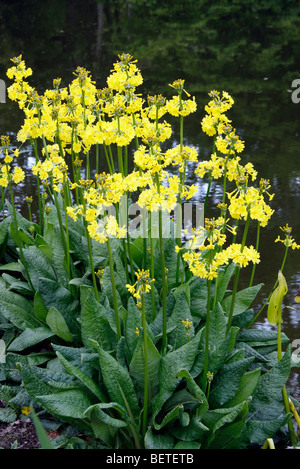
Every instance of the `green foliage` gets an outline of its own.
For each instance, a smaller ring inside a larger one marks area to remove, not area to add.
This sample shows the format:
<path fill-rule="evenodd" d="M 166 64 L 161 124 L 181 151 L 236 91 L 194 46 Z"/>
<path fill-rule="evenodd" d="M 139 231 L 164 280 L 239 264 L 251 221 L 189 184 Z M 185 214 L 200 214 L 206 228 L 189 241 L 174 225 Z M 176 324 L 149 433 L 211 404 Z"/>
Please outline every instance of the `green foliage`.
<path fill-rule="evenodd" d="M 76 232 L 72 237 L 72 262 L 76 269 L 77 278 L 86 281 L 65 283 L 64 264 L 56 260 L 51 240 L 57 224 L 52 212 L 52 222 L 43 238 L 40 234 L 31 237 L 27 227 L 22 238 L 26 259 L 32 263 L 32 281 L 37 290 L 34 294 L 30 289 L 10 229 L 10 224 L 4 221 L 0 225 L 3 240 L 12 247 L 10 262 L 1 266 L 0 314 L 3 337 L 9 339 L 6 362 L 0 365 L 1 386 L 0 395 L 7 405 L 1 411 L 0 420 L 8 422 L 15 418 L 23 405 L 33 405 L 39 412 L 44 411 L 62 425 L 70 426 L 91 437 L 98 447 L 108 448 L 191 449 L 244 449 L 256 444 L 260 445 L 284 429 L 292 414 L 285 414 L 282 392 L 289 375 L 291 366 L 291 347 L 287 348 L 281 361 L 275 362 L 272 355 L 276 349 L 277 339 L 275 331 L 244 328 L 254 316 L 250 308 L 262 285 L 251 287 L 238 292 L 231 329 L 226 331 L 230 304 L 229 283 L 234 269 L 228 266 L 219 279 L 218 300 L 210 316 L 209 353 L 209 370 L 213 375 L 209 393 L 201 388 L 204 364 L 207 288 L 207 280 L 192 278 L 179 286 L 172 284 L 168 294 L 167 318 L 168 351 L 164 355 L 161 349 L 161 334 L 162 314 L 160 302 L 154 318 L 148 314 L 146 332 L 142 328 L 141 314 L 133 299 L 122 287 L 122 282 L 117 283 L 119 298 L 119 310 L 122 323 L 122 337 L 117 341 L 115 316 L 110 291 L 110 276 L 104 278 L 97 302 L 90 278 L 90 267 L 80 248 L 82 241 Z M 147 333 L 150 401 L 146 432 L 142 433 L 143 398 L 145 362 L 143 333 Z M 52 447 L 77 447 L 83 444 L 73 438 L 60 437 Z M 107 258 L 105 251 L 97 252 L 101 265 L 105 266 Z M 168 264 L 171 278 L 175 279 L 176 262 Z M 187 318 L 193 323 L 188 335 L 183 323 Z M 122 275 L 122 265 L 118 263 L 121 256 L 116 258 L 116 274 Z M 288 338 L 282 333 L 281 344 L 288 344 Z M 18 392 L 11 392 L 11 385 L 18 386 Z M 116 241 L 115 248 L 122 253 L 121 247 Z M 20 291 L 20 282 L 28 287 Z M 7 259 L 7 249 L 2 260 Z M 139 256 L 134 258 L 139 266 Z"/>

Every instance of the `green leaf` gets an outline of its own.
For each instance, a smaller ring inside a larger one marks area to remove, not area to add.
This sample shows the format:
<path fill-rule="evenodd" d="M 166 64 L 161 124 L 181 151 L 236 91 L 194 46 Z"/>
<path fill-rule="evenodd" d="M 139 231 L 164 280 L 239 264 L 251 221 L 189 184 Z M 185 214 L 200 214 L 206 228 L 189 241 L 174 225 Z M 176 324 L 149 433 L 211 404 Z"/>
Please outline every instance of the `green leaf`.
<path fill-rule="evenodd" d="M 147 337 L 148 357 L 148 370 L 149 380 L 152 392 L 152 394 L 156 393 L 157 388 L 159 384 L 159 368 L 160 364 L 161 356 L 153 343 L 149 337 Z M 144 358 L 144 341 L 140 339 L 137 343 L 136 347 L 131 360 L 129 369 L 130 373 L 133 378 L 142 389 L 144 389 L 144 377 L 145 379 L 144 370 L 145 361 Z"/>
<path fill-rule="evenodd" d="M 171 289 L 176 286 L 176 276 L 177 258 L 177 254 L 175 251 L 175 239 L 171 237 L 163 240 L 164 253 L 165 257 L 165 266 L 168 270 L 168 275 L 167 279 L 168 283 L 168 288 Z M 155 251 L 154 265 L 155 263 L 155 283 L 158 290 L 162 287 L 162 278 L 161 271 L 162 273 L 161 261 L 161 257 L 160 250 Z M 182 262 L 180 259 L 180 277 L 182 272 Z"/>
<path fill-rule="evenodd" d="M 174 443 L 174 439 L 171 434 L 154 433 L 150 427 L 146 432 L 144 441 L 145 443 L 145 449 L 162 449 L 164 450 L 169 449 L 173 449 Z"/>
<path fill-rule="evenodd" d="M 89 340 L 91 339 L 97 341 L 103 349 L 109 351 L 114 349 L 116 344 L 116 332 L 112 329 L 106 308 L 96 300 L 93 290 L 89 289 L 88 295 L 82 303 L 81 314 L 81 335 L 83 343 L 87 348 L 91 348 Z"/>
<path fill-rule="evenodd" d="M 167 329 L 171 329 L 174 328 L 174 331 L 169 334 L 168 339 L 168 343 L 172 345 L 174 349 L 178 348 L 187 343 L 189 339 L 187 333 L 186 329 L 182 321 L 187 321 L 192 322 L 193 318 L 191 314 L 186 295 L 184 291 L 182 291 L 177 294 L 175 305 L 172 313 L 168 320 L 167 325 Z M 190 338 L 194 337 L 195 333 L 193 323 L 190 332 Z"/>
<path fill-rule="evenodd" d="M 196 439 L 200 446 L 207 436 L 209 432 L 209 428 L 201 422 L 201 418 L 194 414 L 191 418 L 189 425 L 185 427 L 181 427 L 176 425 L 171 430 L 172 434 L 179 440 L 183 442 L 192 442 Z"/>
<path fill-rule="evenodd" d="M 190 310 L 193 316 L 197 318 L 201 319 L 205 318 L 206 314 L 207 296 L 208 295 L 207 280 L 199 277 L 192 277 L 189 282 L 190 290 Z"/>
<path fill-rule="evenodd" d="M 9 407 L 4 407 L 6 408 L 0 408 L 0 422 L 8 423 L 8 424 L 13 422 L 17 420 L 17 414 L 13 408 Z"/>
<path fill-rule="evenodd" d="M 105 401 L 106 399 L 98 385 L 95 383 L 93 379 L 66 359 L 60 352 L 56 351 L 56 355 L 57 355 L 60 361 L 68 373 L 80 380 L 92 393 L 102 401 Z"/>
<path fill-rule="evenodd" d="M 40 322 L 36 318 L 33 313 L 33 308 L 32 303 L 24 297 L 19 294 L 9 291 L 5 288 L 0 288 L 0 313 L 7 319 L 12 323 L 19 329 L 24 330 L 27 328 L 35 328 L 40 326 Z"/>
<path fill-rule="evenodd" d="M 167 353 L 162 359 L 159 374 L 159 378 L 160 386 L 158 394 L 152 399 L 153 416 L 153 420 L 156 418 L 166 400 L 171 396 L 182 379 L 177 376 L 180 371 L 184 369 L 189 372 L 193 366 L 198 352 L 201 335 L 198 333 L 191 341 L 174 351 Z"/>
<path fill-rule="evenodd" d="M 46 321 L 48 325 L 55 335 L 56 335 L 62 339 L 67 342 L 71 342 L 73 341 L 73 337 L 62 315 L 56 308 L 52 307 L 49 311 L 46 318 Z"/>
<path fill-rule="evenodd" d="M 160 424 L 154 422 L 154 426 L 155 430 L 160 430 L 163 428 L 175 419 L 179 419 L 180 414 L 183 410 L 183 405 L 180 404 L 167 413 L 163 419 Z"/>
<path fill-rule="evenodd" d="M 31 398 L 35 401 L 36 396 L 40 394 L 43 395 L 52 393 L 51 387 L 42 380 L 40 375 L 39 370 L 36 366 L 29 366 L 22 363 L 20 366 L 22 375 L 22 379 L 26 390 Z"/>
<path fill-rule="evenodd" d="M 258 383 L 261 373 L 261 369 L 257 367 L 257 369 L 247 372 L 242 376 L 238 390 L 234 397 L 226 403 L 226 407 L 233 407 L 239 404 L 244 401 L 245 401 L 253 395 Z"/>
<path fill-rule="evenodd" d="M 71 333 L 76 337 L 80 335 L 80 326 L 78 321 L 79 315 L 79 309 L 80 305 L 78 300 L 73 297 L 69 290 L 64 287 L 57 282 L 46 278 L 39 278 L 39 287 L 38 289 L 40 292 L 46 308 L 49 311 L 51 307 L 55 307 L 62 314 L 67 325 Z"/>
<path fill-rule="evenodd" d="M 239 449 L 248 448 L 252 444 L 258 444 L 262 446 L 265 440 L 272 437 L 283 428 L 291 418 L 291 414 L 286 414 L 281 416 L 276 419 L 270 420 L 258 420 L 250 419 L 247 421 L 239 439 L 235 443 L 235 449 Z"/>
<path fill-rule="evenodd" d="M 286 294 L 288 290 L 286 280 L 281 271 L 279 271 L 278 276 L 278 286 L 273 292 L 269 301 L 267 317 L 270 324 L 272 325 L 276 325 L 282 320 L 281 315 L 283 298 Z"/>
<path fill-rule="evenodd" d="M 285 385 L 290 373 L 291 363 L 291 346 L 289 345 L 281 360 L 265 373 L 261 375 L 260 379 L 252 399 L 252 402 L 249 411 L 257 419 L 263 420 L 271 417 L 273 412 L 277 418 L 283 409 L 282 390 Z"/>
<path fill-rule="evenodd" d="M 48 312 L 48 309 L 46 308 L 41 294 L 40 291 L 36 291 L 35 295 L 34 296 L 34 311 L 36 318 L 45 323 Z"/>
<path fill-rule="evenodd" d="M 118 411 L 121 415 L 125 416 L 125 410 L 117 403 L 112 402 L 108 403 L 96 404 L 88 408 L 85 413 L 89 420 L 90 418 L 96 437 L 98 433 L 97 429 L 99 424 L 98 421 L 106 424 L 112 427 L 119 428 L 126 427 L 128 424 L 124 420 L 118 419 L 109 415 L 105 410 L 114 410 Z M 101 437 L 102 431 L 102 426 L 101 424 L 99 433 Z"/>
<path fill-rule="evenodd" d="M 235 443 L 241 434 L 242 430 L 244 429 L 248 412 L 248 403 L 244 401 L 238 405 L 231 408 L 231 411 L 217 422 L 213 429 L 213 435 L 209 440 L 208 449 L 229 449 L 235 447 Z"/>
<path fill-rule="evenodd" d="M 31 413 L 32 419 L 34 424 L 39 441 L 42 449 L 46 449 L 46 450 L 50 449 L 54 449 L 54 447 L 45 430 L 37 416 L 34 410 L 32 408 Z"/>
<path fill-rule="evenodd" d="M 22 273 L 22 267 L 20 263 L 18 262 L 13 262 L 0 266 L 0 271 L 4 270 L 5 271 L 9 271 Z"/>
<path fill-rule="evenodd" d="M 23 249 L 24 256 L 29 275 L 36 292 L 39 288 L 39 279 L 43 277 L 51 280 L 56 282 L 56 278 L 51 261 L 42 253 L 38 247 L 34 246 L 31 246 L 26 249 Z"/>
<path fill-rule="evenodd" d="M 242 313 L 248 309 L 251 305 L 261 288 L 262 288 L 263 284 L 262 283 L 255 286 L 246 288 L 240 291 L 236 294 L 234 309 L 233 314 L 234 316 Z M 231 305 L 232 295 L 228 295 L 221 303 L 224 310 L 228 315 L 230 310 Z"/>
<path fill-rule="evenodd" d="M 213 380 L 212 384 L 212 388 L 210 394 L 210 402 L 212 407 L 214 408 L 222 406 L 235 396 L 239 388 L 241 377 L 248 370 L 250 366 L 254 361 L 254 357 L 250 357 L 242 360 L 232 362 L 228 364 L 226 363 L 221 367 L 216 375 Z"/>
<path fill-rule="evenodd" d="M 219 302 L 216 307 L 211 311 L 210 318 L 209 351 L 209 369 L 212 373 L 216 374 L 219 369 L 224 363 L 226 355 L 229 349 L 230 339 L 230 334 L 226 334 L 226 329 L 227 321 L 224 312 Z"/>
<path fill-rule="evenodd" d="M 5 220 L 0 223 L 0 260 L 1 260 L 6 250 L 8 239 L 8 228 L 6 220 Z"/>
<path fill-rule="evenodd" d="M 188 283 L 184 283 L 173 289 L 173 294 L 175 298 L 175 299 L 183 292 L 184 292 L 189 308 L 190 306 L 190 284 Z"/>
<path fill-rule="evenodd" d="M 31 347 L 51 337 L 54 335 L 52 331 L 46 327 L 42 326 L 34 329 L 30 328 L 25 329 L 9 346 L 8 349 L 10 351 L 22 351 L 29 347 Z"/>
<path fill-rule="evenodd" d="M 226 266 L 224 270 L 219 272 L 218 278 L 217 291 L 216 301 L 221 303 L 223 299 L 228 287 L 231 278 L 234 273 L 236 266 L 234 263 L 232 263 L 227 266 Z"/>
<path fill-rule="evenodd" d="M 248 410 L 248 406 L 247 402 L 243 402 L 231 408 L 219 408 L 211 410 L 207 412 L 203 419 L 203 424 L 207 426 L 210 430 L 210 435 L 208 439 L 205 443 L 205 448 L 210 448 L 215 438 L 219 438 L 220 434 L 225 430 L 226 434 L 225 443 L 228 442 L 228 435 L 226 429 L 230 424 L 235 423 L 236 419 L 241 420 L 242 418 L 243 427 Z M 238 430 L 239 431 L 238 435 L 233 433 L 233 437 L 237 438 L 243 429 L 239 427 Z M 223 443 L 224 445 L 224 438 Z"/>
<path fill-rule="evenodd" d="M 139 418 L 140 410 L 134 386 L 129 373 L 127 369 L 122 366 L 107 352 L 98 346 L 99 359 L 102 376 L 105 385 L 108 393 L 112 401 L 116 402 L 127 410 L 129 418 L 134 422 Z"/>
<path fill-rule="evenodd" d="M 10 225 L 10 233 L 13 240 L 16 245 L 16 246 L 20 247 L 24 246 L 23 245 L 22 241 L 19 235 L 19 231 L 14 222 L 13 221 Z"/>
<path fill-rule="evenodd" d="M 130 357 L 132 357 L 138 341 L 138 337 L 136 333 L 136 328 L 141 329 L 141 314 L 138 309 L 132 297 L 130 297 L 128 301 L 127 310 L 127 315 L 124 326 L 125 328 L 125 332 L 126 344 L 130 353 Z"/>
<path fill-rule="evenodd" d="M 84 391 L 80 389 L 68 389 L 66 390 L 61 390 L 53 394 L 44 395 L 36 396 L 36 402 L 40 405 L 50 413 L 62 417 L 69 417 L 73 419 L 84 419 L 86 410 L 92 405 L 92 402 Z"/>
<path fill-rule="evenodd" d="M 237 344 L 244 344 L 256 349 L 256 351 L 263 354 L 268 352 L 268 350 L 277 350 L 277 331 L 273 330 L 255 329 L 250 329 L 241 331 L 237 339 Z M 281 332 L 281 342 L 283 346 L 290 342 L 285 333 Z"/>

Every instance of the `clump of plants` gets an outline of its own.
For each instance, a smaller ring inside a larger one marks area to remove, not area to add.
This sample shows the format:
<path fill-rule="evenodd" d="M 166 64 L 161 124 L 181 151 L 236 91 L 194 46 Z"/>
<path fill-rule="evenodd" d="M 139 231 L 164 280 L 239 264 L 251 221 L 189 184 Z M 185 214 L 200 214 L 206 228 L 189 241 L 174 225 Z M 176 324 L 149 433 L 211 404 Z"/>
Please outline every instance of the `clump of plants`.
<path fill-rule="evenodd" d="M 37 182 L 38 213 L 35 219 L 31 213 L 32 197 L 28 197 L 28 218 L 17 212 L 14 200 L 14 185 L 24 181 L 25 171 L 17 165 L 19 149 L 12 146 L 7 136 L 2 136 L 0 177 L 3 219 L 0 225 L 0 330 L 6 353 L 0 371 L 2 386 L 9 398 L 5 402 L 7 410 L 31 407 L 40 416 L 48 415 L 55 423 L 69 429 L 53 442 L 54 447 L 63 447 L 78 433 L 84 434 L 98 448 L 197 449 L 247 448 L 252 445 L 262 445 L 279 437 L 295 446 L 298 441 L 293 423 L 299 405 L 285 387 L 291 369 L 291 344 L 281 329 L 281 305 L 287 288 L 283 274 L 288 249 L 299 249 L 287 224 L 283 229 L 285 253 L 269 304 L 269 319 L 275 330 L 251 328 L 261 312 L 255 313 L 253 303 L 263 284 L 254 285 L 255 267 L 260 262 L 259 245 L 260 233 L 273 214 L 269 180 L 259 179 L 252 163 L 242 163 L 243 143 L 226 114 L 235 102 L 227 92 L 210 91 L 201 128 L 213 141 L 210 160 L 199 162 L 197 149 L 184 144 L 184 120 L 198 109 L 196 102 L 185 89 L 185 80 L 179 79 L 170 84 L 174 94 L 169 99 L 160 95 L 143 97 L 136 90 L 144 81 L 135 61 L 129 54 L 121 54 L 107 80 L 107 87 L 99 90 L 86 69 L 77 67 L 73 81 L 64 88 L 59 78 L 53 80 L 53 87 L 40 94 L 27 81 L 32 73 L 21 56 L 15 58 L 6 75 L 13 80 L 7 94 L 24 112 L 24 122 L 17 136 L 20 145 L 30 141 L 36 160 L 32 170 Z M 207 193 L 202 205 L 204 215 L 191 230 L 184 226 L 183 208 L 194 197 L 203 179 L 207 185 Z M 213 180 L 222 180 L 223 193 L 212 218 L 207 216 L 206 209 Z M 177 118 L 180 138 L 177 145 L 169 144 L 173 132 L 167 117 Z M 257 225 L 257 239 L 255 247 L 247 243 L 250 222 Z M 239 288 L 240 270 L 246 268 L 249 272 L 249 287 Z M 187 184 L 187 171 L 193 171 L 199 184 Z"/>

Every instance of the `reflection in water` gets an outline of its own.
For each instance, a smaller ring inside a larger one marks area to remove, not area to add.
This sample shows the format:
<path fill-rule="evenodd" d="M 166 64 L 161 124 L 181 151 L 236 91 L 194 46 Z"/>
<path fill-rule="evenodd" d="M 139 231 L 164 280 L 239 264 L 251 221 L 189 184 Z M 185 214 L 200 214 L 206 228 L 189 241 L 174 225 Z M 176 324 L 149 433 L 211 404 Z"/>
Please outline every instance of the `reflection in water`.
<path fill-rule="evenodd" d="M 10 65 L 9 59 L 21 53 L 34 72 L 31 83 L 41 91 L 52 86 L 52 78 L 62 77 L 64 86 L 72 80 L 72 73 L 79 64 L 90 70 L 99 87 L 103 87 L 117 53 L 128 52 L 137 57 L 145 81 L 140 90 L 146 98 L 148 93 L 161 93 L 168 97 L 173 93 L 167 85 L 178 78 L 185 78 L 188 91 L 196 95 L 199 110 L 184 122 L 185 144 L 197 147 L 200 160 L 209 159 L 212 149 L 210 140 L 201 131 L 200 123 L 210 89 L 226 90 L 235 98 L 235 104 L 229 115 L 239 135 L 245 141 L 246 147 L 243 153 L 243 162 L 252 161 L 260 176 L 269 179 L 275 196 L 272 206 L 276 211 L 268 226 L 261 231 L 260 251 L 262 260 L 256 271 L 256 282 L 264 284 L 254 308 L 257 312 L 266 300 L 275 282 L 283 257 L 283 248 L 274 242 L 279 233 L 279 226 L 292 225 L 294 238 L 300 243 L 299 195 L 300 189 L 299 143 L 300 131 L 300 105 L 292 102 L 290 88 L 293 79 L 298 78 L 296 45 L 299 32 L 299 2 L 290 2 L 283 14 L 283 2 L 276 2 L 277 10 L 264 11 L 261 3 L 257 2 L 256 18 L 246 2 L 235 2 L 235 13 L 230 12 L 230 2 L 211 2 L 211 7 L 203 10 L 205 2 L 164 2 L 168 7 L 161 6 L 154 0 L 140 8 L 140 1 L 136 0 L 129 10 L 127 2 L 64 1 L 40 2 L 32 0 L 26 9 L 21 1 L 0 2 L 0 36 L 2 47 L 0 63 L 1 79 L 5 78 L 5 71 Z M 300 305 L 295 303 L 294 299 L 300 280 L 300 252 L 289 252 L 284 272 L 289 288 L 283 312 L 283 330 L 291 340 L 300 339 Z M 36 193 L 36 181 L 30 172 L 35 159 L 30 146 L 22 145 L 18 163 L 26 172 L 25 182 L 16 187 L 16 205 L 27 216 L 25 197 Z M 9 134 L 13 145 L 18 145 L 16 135 L 23 121 L 23 115 L 13 102 L 0 103 L 0 134 Z M 221 184 L 213 182 L 207 213 L 213 214 L 222 192 Z M 207 181 L 198 180 L 199 188 L 193 202 L 203 202 L 207 188 Z M 179 140 L 179 123 L 171 118 L 173 133 L 169 146 L 176 145 Z M 292 376 L 289 385 L 300 395 L 299 377 L 296 371 Z M 264 309 L 257 325 L 270 329 Z M 194 166 L 190 165 L 187 175 L 188 184 L 195 182 Z M 241 274 L 240 288 L 248 286 L 249 272 Z M 249 243 L 255 244 L 255 228 L 249 231 Z M 33 214 L 37 212 L 36 196 L 32 206 Z M 237 15 L 242 12 L 242 25 Z M 223 27 L 225 19 L 227 23 L 226 33 Z M 108 169 L 104 163 L 100 171 Z"/>

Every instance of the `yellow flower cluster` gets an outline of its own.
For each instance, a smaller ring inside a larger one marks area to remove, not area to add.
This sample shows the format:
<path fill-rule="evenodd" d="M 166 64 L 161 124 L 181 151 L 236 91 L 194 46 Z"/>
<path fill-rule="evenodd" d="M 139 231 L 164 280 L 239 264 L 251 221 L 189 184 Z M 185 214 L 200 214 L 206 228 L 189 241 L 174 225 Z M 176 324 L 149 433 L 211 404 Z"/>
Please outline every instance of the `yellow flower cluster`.
<path fill-rule="evenodd" d="M 197 105 L 194 98 L 185 100 L 182 99 L 182 90 L 190 97 L 190 96 L 184 89 L 184 80 L 178 79 L 169 85 L 178 91 L 178 95 L 173 96 L 172 99 L 168 100 L 166 104 L 167 111 L 172 115 L 176 117 L 181 116 L 186 116 L 193 113 L 197 110 Z"/>
<path fill-rule="evenodd" d="M 19 153 L 18 149 L 12 150 L 10 147 L 10 140 L 8 136 L 1 136 L 0 139 L 1 144 L 0 151 L 0 157 L 3 157 L 3 164 L 0 160 L 0 186 L 3 188 L 7 187 L 12 180 L 16 185 L 23 181 L 25 177 L 25 173 L 22 168 L 16 165 L 12 168 L 10 164 L 13 162 L 14 157 L 18 157 Z"/>
<path fill-rule="evenodd" d="M 208 95 L 212 98 L 209 102 L 205 107 L 206 115 L 202 120 L 202 129 L 207 135 L 211 136 L 218 135 L 223 133 L 225 128 L 230 125 L 230 121 L 225 114 L 232 106 L 234 102 L 233 98 L 226 92 L 224 90 L 221 96 L 219 91 L 212 90 Z"/>
<path fill-rule="evenodd" d="M 137 299 L 141 299 L 141 295 L 143 295 L 147 293 L 151 290 L 151 283 L 155 281 L 155 280 L 150 278 L 150 271 L 148 270 L 140 269 L 134 274 L 136 274 L 137 280 L 133 285 L 127 284 L 126 283 L 126 287 L 131 294 Z"/>
<path fill-rule="evenodd" d="M 197 229 L 189 242 L 185 247 L 187 250 L 182 257 L 187 262 L 192 273 L 197 276 L 211 280 L 218 276 L 219 268 L 232 262 L 241 267 L 246 267 L 251 262 L 255 264 L 259 263 L 260 259 L 259 253 L 255 250 L 253 246 L 247 247 L 237 243 L 232 243 L 226 248 L 222 248 L 226 242 L 226 236 L 223 231 L 226 221 L 224 217 L 220 217 L 217 219 L 205 219 L 205 227 L 201 227 Z"/>
<path fill-rule="evenodd" d="M 292 227 L 291 227 L 287 224 L 284 226 L 279 228 L 283 231 L 283 232 L 285 235 L 284 239 L 281 239 L 280 236 L 277 237 L 275 241 L 276 242 L 280 242 L 284 244 L 287 248 L 291 248 L 290 247 L 294 250 L 296 249 L 300 249 L 300 245 L 296 243 L 295 239 L 292 236 Z"/>
<path fill-rule="evenodd" d="M 259 221 L 261 226 L 265 227 L 267 224 L 274 211 L 265 201 L 260 189 L 253 187 L 249 187 L 244 183 L 245 179 L 243 177 L 241 184 L 239 179 L 237 182 L 238 188 L 228 195 L 230 203 L 228 207 L 231 217 L 238 220 L 242 219 L 246 220 L 249 214 L 251 219 Z"/>

